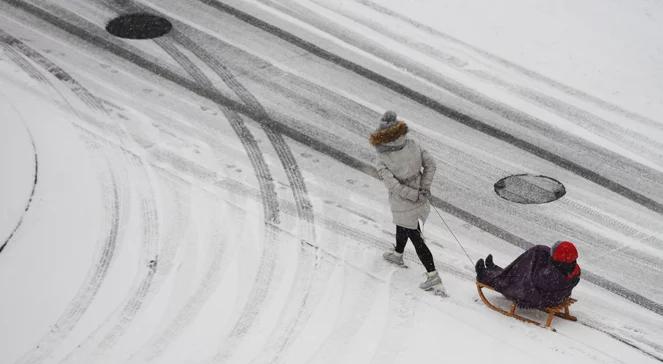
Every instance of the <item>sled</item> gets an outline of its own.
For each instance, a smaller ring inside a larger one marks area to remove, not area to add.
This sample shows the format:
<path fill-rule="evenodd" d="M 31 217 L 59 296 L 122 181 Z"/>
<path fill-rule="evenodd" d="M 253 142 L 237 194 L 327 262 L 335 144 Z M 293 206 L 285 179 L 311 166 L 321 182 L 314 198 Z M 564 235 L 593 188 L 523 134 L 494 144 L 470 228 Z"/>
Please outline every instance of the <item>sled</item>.
<path fill-rule="evenodd" d="M 576 302 L 576 299 L 568 297 L 559 305 L 543 309 L 541 310 L 548 314 L 545 324 L 522 316 L 516 313 L 517 306 L 516 302 L 513 302 L 511 307 L 508 311 L 494 305 L 488 301 L 481 289 L 486 288 L 497 292 L 494 288 L 490 286 L 477 281 L 476 282 L 477 290 L 480 297 L 484 304 L 493 310 L 501 313 L 508 317 L 512 317 L 521 321 L 537 325 L 546 328 L 551 328 L 552 321 L 554 317 L 558 317 L 572 321 L 577 321 L 576 317 L 571 315 L 569 311 L 569 306 Z"/>

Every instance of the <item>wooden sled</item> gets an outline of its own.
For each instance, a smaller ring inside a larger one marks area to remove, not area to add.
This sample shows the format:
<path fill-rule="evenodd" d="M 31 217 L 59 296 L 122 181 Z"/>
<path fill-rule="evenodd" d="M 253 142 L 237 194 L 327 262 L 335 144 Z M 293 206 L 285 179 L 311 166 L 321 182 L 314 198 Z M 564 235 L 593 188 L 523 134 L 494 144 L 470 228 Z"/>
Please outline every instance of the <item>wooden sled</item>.
<path fill-rule="evenodd" d="M 564 300 L 560 305 L 552 307 L 548 307 L 542 310 L 548 314 L 545 324 L 519 315 L 516 312 L 517 305 L 514 301 L 509 311 L 505 310 L 494 305 L 488 301 L 481 289 L 486 288 L 495 291 L 494 287 L 478 282 L 477 280 L 476 284 L 478 293 L 484 304 L 490 308 L 507 316 L 515 318 L 521 321 L 534 324 L 542 327 L 549 328 L 551 327 L 552 321 L 555 316 L 572 321 L 578 321 L 575 316 L 570 315 L 569 306 L 576 302 L 576 299 L 569 297 Z"/>

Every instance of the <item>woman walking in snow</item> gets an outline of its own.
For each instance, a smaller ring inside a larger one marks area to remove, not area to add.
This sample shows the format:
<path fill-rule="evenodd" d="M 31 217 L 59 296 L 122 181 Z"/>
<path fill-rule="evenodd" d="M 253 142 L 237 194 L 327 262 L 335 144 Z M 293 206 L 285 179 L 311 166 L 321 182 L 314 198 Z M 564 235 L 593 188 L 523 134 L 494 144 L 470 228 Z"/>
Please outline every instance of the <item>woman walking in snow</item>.
<path fill-rule="evenodd" d="M 421 289 L 428 290 L 438 287 L 441 289 L 441 279 L 436 271 L 432 255 L 425 243 L 422 236 L 423 225 L 430 211 L 429 199 L 430 195 L 430 189 L 436 169 L 436 163 L 429 153 L 411 139 L 407 138 L 408 127 L 404 121 L 398 119 L 396 113 L 392 111 L 386 111 L 382 117 L 378 129 L 370 135 L 370 142 L 376 149 L 378 157 L 377 171 L 389 192 L 389 202 L 393 217 L 393 221 L 396 225 L 396 245 L 394 251 L 385 252 L 383 256 L 387 261 L 403 266 L 403 254 L 408 238 L 412 241 L 418 256 L 427 271 L 427 280 L 419 285 Z"/>

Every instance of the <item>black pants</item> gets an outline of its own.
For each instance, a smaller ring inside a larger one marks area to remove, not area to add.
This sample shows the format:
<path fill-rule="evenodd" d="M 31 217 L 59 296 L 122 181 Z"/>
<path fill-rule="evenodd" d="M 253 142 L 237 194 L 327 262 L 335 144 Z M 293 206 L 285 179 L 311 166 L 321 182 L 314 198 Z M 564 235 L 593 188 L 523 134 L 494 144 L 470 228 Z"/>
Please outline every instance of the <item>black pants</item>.
<path fill-rule="evenodd" d="M 396 246 L 395 251 L 399 253 L 403 253 L 408 239 L 409 238 L 412 242 L 415 248 L 417 255 L 428 272 L 434 271 L 435 269 L 433 257 L 429 249 L 426 245 L 421 235 L 420 227 L 418 225 L 417 229 L 410 229 L 400 226 L 396 226 Z"/>

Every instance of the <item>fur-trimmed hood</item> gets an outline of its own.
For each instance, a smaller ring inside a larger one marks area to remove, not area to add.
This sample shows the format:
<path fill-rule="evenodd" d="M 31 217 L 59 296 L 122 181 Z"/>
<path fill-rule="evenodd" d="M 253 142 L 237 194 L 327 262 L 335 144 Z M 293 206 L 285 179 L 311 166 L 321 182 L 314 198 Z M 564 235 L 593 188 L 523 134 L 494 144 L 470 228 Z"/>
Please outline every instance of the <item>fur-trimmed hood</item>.
<path fill-rule="evenodd" d="M 403 121 L 399 121 L 394 125 L 387 128 L 379 129 L 372 133 L 369 138 L 370 145 L 376 146 L 394 141 L 408 133 L 408 128 L 407 124 Z"/>

